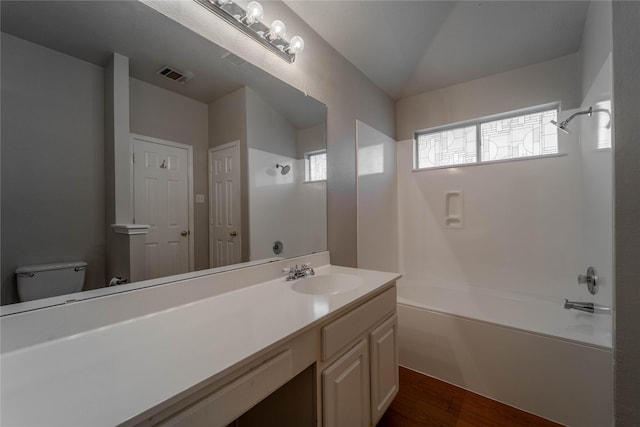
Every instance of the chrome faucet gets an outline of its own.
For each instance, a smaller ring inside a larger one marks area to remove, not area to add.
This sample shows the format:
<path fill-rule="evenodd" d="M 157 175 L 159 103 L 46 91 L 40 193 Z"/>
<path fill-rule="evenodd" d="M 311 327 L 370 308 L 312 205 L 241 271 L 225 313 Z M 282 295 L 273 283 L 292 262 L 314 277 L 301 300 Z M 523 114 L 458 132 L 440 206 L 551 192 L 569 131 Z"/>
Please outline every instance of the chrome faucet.
<path fill-rule="evenodd" d="M 296 265 L 293 267 L 283 269 L 283 273 L 288 274 L 286 280 L 289 281 L 295 280 L 301 278 L 315 275 L 315 272 L 309 263 L 306 263 L 301 266 Z"/>
<path fill-rule="evenodd" d="M 611 308 L 609 307 L 587 302 L 580 302 L 570 301 L 567 299 L 565 299 L 564 309 L 573 309 L 582 311 L 590 313 L 598 313 L 607 314 L 611 312 Z"/>

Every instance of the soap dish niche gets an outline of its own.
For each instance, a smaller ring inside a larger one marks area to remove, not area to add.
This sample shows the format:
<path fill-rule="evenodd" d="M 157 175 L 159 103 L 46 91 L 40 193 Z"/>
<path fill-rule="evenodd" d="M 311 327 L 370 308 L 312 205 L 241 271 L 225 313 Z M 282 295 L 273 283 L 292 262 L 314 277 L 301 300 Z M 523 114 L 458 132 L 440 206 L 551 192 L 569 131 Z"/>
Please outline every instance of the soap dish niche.
<path fill-rule="evenodd" d="M 447 191 L 445 194 L 445 205 L 444 228 L 460 229 L 464 228 L 464 195 L 462 191 Z"/>

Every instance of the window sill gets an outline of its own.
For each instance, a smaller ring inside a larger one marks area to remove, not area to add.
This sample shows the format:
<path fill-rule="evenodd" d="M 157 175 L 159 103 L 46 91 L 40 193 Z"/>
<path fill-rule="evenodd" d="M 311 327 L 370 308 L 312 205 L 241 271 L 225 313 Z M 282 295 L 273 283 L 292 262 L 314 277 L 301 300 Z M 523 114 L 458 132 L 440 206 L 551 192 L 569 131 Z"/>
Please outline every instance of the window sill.
<path fill-rule="evenodd" d="M 520 157 L 519 158 L 485 161 L 470 163 L 465 163 L 461 164 L 440 166 L 424 168 L 413 168 L 411 172 L 420 172 L 446 169 L 466 167 L 472 167 L 496 164 L 508 163 L 520 161 L 533 160 L 554 158 L 567 156 L 569 154 L 563 153 L 558 153 L 556 154 L 552 154 L 536 156 Z"/>

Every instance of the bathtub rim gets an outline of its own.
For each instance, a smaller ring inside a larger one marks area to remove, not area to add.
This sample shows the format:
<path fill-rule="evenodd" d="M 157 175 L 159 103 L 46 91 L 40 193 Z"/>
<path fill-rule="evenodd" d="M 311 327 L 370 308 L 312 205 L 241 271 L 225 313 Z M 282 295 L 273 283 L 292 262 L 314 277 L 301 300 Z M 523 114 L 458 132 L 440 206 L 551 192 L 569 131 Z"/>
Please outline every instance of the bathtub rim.
<path fill-rule="evenodd" d="M 427 307 L 407 298 L 400 296 L 400 292 L 398 292 L 397 299 L 397 304 L 405 306 L 424 310 L 443 315 L 451 316 L 492 326 L 508 329 L 523 333 L 540 336 L 547 338 L 598 349 L 613 352 L 613 334 L 611 334 L 611 344 L 608 346 L 555 335 L 548 333 L 524 329 L 519 327 L 472 317 L 450 312 L 445 310 L 441 310 L 431 307 Z M 608 316 L 614 316 L 614 310 Z M 435 286 L 430 287 L 441 289 L 447 288 L 439 288 Z M 594 314 L 604 316 L 606 314 Z"/>

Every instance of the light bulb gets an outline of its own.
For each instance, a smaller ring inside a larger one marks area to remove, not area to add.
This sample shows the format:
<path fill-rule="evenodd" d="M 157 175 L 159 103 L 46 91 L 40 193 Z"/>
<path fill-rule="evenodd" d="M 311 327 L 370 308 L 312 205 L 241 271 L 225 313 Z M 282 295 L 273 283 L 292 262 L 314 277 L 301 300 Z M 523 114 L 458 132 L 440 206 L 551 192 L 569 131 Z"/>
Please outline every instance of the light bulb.
<path fill-rule="evenodd" d="M 289 53 L 295 54 L 303 51 L 304 49 L 304 40 L 299 36 L 295 36 L 291 38 L 290 44 L 288 49 Z"/>
<path fill-rule="evenodd" d="M 247 13 L 245 17 L 247 24 L 251 24 L 262 19 L 263 15 L 263 8 L 261 4 L 256 1 L 251 1 L 247 6 Z"/>
<path fill-rule="evenodd" d="M 271 41 L 275 40 L 278 37 L 284 37 L 286 33 L 286 27 L 285 25 L 282 21 L 278 20 L 274 20 L 270 27 L 270 30 L 267 36 Z"/>

